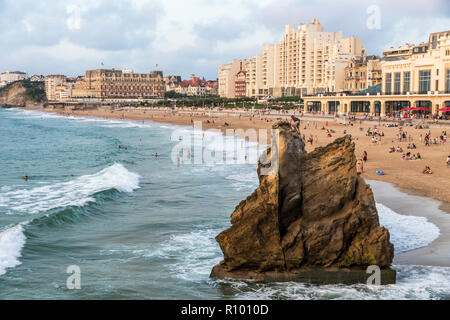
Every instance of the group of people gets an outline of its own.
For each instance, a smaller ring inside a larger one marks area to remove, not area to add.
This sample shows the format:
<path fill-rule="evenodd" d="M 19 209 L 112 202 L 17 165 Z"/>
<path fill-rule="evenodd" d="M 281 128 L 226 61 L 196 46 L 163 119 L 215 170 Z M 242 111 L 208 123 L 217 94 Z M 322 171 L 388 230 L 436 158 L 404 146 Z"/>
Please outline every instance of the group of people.
<path fill-rule="evenodd" d="M 393 153 L 397 152 L 402 153 L 403 151 L 403 149 L 399 146 L 398 145 L 396 149 L 393 145 L 391 148 L 390 146 L 389 153 Z"/>
<path fill-rule="evenodd" d="M 411 152 L 407 152 L 407 153 L 402 155 L 402 160 L 422 160 L 422 158 L 420 154 L 421 153 L 413 154 L 411 156 Z"/>
<path fill-rule="evenodd" d="M 447 140 L 447 136 L 446 131 L 443 131 L 439 137 L 432 138 L 431 136 L 431 132 L 429 130 L 429 132 L 425 134 L 424 141 L 425 146 L 428 147 L 434 144 L 435 145 L 441 144 L 441 145 L 445 144 Z M 420 141 L 422 141 L 422 135 L 420 135 Z"/>
<path fill-rule="evenodd" d="M 364 173 L 364 162 L 365 164 L 368 160 L 368 153 L 365 151 L 364 150 L 362 157 L 362 158 L 357 161 L 357 173 L 361 174 Z"/>

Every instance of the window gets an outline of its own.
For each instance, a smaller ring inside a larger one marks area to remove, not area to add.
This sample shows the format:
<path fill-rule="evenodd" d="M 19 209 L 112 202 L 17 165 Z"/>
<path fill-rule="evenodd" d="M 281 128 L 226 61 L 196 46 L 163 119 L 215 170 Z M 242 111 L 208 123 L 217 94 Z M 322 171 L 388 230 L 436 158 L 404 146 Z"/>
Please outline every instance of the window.
<path fill-rule="evenodd" d="M 406 93 L 410 91 L 410 72 L 404 72 L 404 77 L 403 92 Z"/>
<path fill-rule="evenodd" d="M 391 94 L 392 88 L 392 74 L 390 73 L 386 73 L 385 89 L 385 93 L 387 94 Z"/>
<path fill-rule="evenodd" d="M 422 94 L 426 93 L 431 90 L 430 89 L 431 71 L 427 70 L 428 71 L 420 71 L 419 74 L 419 92 Z"/>
<path fill-rule="evenodd" d="M 394 91 L 394 94 L 400 94 L 401 88 L 401 73 L 395 73 Z"/>
<path fill-rule="evenodd" d="M 446 72 L 446 93 L 450 93 L 450 69 L 447 69 Z"/>
<path fill-rule="evenodd" d="M 361 113 L 365 112 L 366 113 L 370 113 L 370 102 L 362 101 L 352 101 L 351 104 L 351 112 L 356 113 Z"/>

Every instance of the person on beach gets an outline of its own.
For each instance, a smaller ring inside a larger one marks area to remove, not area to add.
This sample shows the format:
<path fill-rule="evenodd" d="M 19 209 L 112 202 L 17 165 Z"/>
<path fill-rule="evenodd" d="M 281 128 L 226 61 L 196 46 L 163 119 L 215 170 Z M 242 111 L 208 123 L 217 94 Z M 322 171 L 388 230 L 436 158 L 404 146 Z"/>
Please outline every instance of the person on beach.
<path fill-rule="evenodd" d="M 363 162 L 360 158 L 357 162 L 357 172 L 358 174 L 362 174 L 364 169 L 363 164 Z"/>
<path fill-rule="evenodd" d="M 450 154 L 447 158 L 446 162 L 447 166 L 448 169 L 450 166 Z"/>
<path fill-rule="evenodd" d="M 368 158 L 368 153 L 365 151 L 364 150 L 363 157 L 363 161 L 366 162 L 367 162 Z"/>
<path fill-rule="evenodd" d="M 433 174 L 433 173 L 430 167 L 428 166 L 427 165 L 423 171 L 423 174 Z"/>

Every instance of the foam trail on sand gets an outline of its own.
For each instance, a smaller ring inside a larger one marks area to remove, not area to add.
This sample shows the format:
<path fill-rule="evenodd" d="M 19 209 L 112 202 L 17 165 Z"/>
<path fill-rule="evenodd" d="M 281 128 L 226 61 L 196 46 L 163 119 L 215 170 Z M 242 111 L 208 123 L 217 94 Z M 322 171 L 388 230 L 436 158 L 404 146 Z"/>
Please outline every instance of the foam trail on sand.
<path fill-rule="evenodd" d="M 0 207 L 7 207 L 11 210 L 17 212 L 33 214 L 53 209 L 71 206 L 76 206 L 80 207 L 90 202 L 95 202 L 94 194 L 108 190 L 115 189 L 120 192 L 132 192 L 139 187 L 139 175 L 129 171 L 121 164 L 115 164 L 95 174 L 82 176 L 71 181 L 58 183 L 34 188 L 29 190 L 23 189 L 5 192 L 0 194 Z"/>
<path fill-rule="evenodd" d="M 395 212 L 382 204 L 377 203 L 377 207 L 380 219 L 380 224 L 385 227 L 390 231 L 391 241 L 394 245 L 396 254 L 416 249 L 427 246 L 434 242 L 440 236 L 440 231 L 438 227 L 428 221 L 425 217 L 421 217 L 401 215 Z"/>

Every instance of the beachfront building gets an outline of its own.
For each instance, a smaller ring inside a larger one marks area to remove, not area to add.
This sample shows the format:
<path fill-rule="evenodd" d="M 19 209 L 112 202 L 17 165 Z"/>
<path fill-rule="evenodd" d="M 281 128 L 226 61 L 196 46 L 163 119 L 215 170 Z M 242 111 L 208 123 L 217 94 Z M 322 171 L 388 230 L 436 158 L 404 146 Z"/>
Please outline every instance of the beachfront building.
<path fill-rule="evenodd" d="M 280 44 L 280 74 L 279 72 L 280 85 L 282 90 L 281 95 L 298 95 L 341 91 L 344 87 L 344 70 L 347 62 L 352 58 L 356 56 L 362 56 L 364 51 L 361 39 L 353 37 L 347 38 L 342 38 L 342 32 L 324 32 L 321 24 L 317 19 L 313 19 L 312 23 L 300 25 L 296 30 L 292 25 L 285 26 L 285 33 Z"/>
<path fill-rule="evenodd" d="M 2 73 L 0 75 L 0 87 L 3 87 L 11 83 L 18 81 L 27 79 L 28 77 L 26 72 L 16 71 L 12 72 L 9 71 Z"/>
<path fill-rule="evenodd" d="M 382 77 L 381 64 L 381 60 L 378 56 L 372 55 L 354 58 L 350 61 L 345 69 L 345 80 L 344 91 L 354 93 L 356 93 L 377 85 L 381 83 Z"/>
<path fill-rule="evenodd" d="M 246 97 L 246 71 L 242 70 L 238 72 L 235 77 L 235 97 L 238 98 Z"/>
<path fill-rule="evenodd" d="M 218 73 L 218 93 L 220 97 L 229 98 L 235 98 L 235 76 L 242 68 L 243 61 L 233 60 L 230 64 L 224 65 L 219 66 Z"/>
<path fill-rule="evenodd" d="M 75 82 L 70 80 L 68 80 L 56 86 L 55 91 L 55 98 L 54 100 L 60 101 L 64 101 L 69 100 L 72 96 L 72 92 L 75 87 Z"/>
<path fill-rule="evenodd" d="M 265 44 L 263 47 L 262 54 L 255 55 L 252 59 L 244 60 L 242 70 L 246 72 L 246 96 L 251 97 L 266 97 L 281 96 L 281 91 L 279 83 L 279 71 L 280 61 L 279 57 L 280 51 L 280 46 L 277 44 Z"/>
<path fill-rule="evenodd" d="M 207 81 L 205 89 L 206 93 L 206 95 L 213 96 L 217 96 L 218 94 L 218 81 L 214 81 L 210 80 L 211 81 Z"/>
<path fill-rule="evenodd" d="M 41 75 L 33 75 L 30 79 L 31 82 L 45 82 L 45 76 Z"/>
<path fill-rule="evenodd" d="M 58 101 L 60 97 L 60 93 L 61 89 L 59 88 L 57 92 L 57 87 L 65 84 L 67 80 L 66 76 L 62 75 L 49 75 L 45 77 L 45 88 L 46 96 L 48 101 Z"/>
<path fill-rule="evenodd" d="M 311 23 L 301 24 L 297 29 L 292 25 L 286 25 L 284 34 L 279 44 L 265 44 L 262 49 L 262 54 L 257 54 L 252 59 L 236 61 L 224 66 L 219 66 L 219 92 L 221 96 L 236 97 L 231 81 L 240 70 L 245 70 L 247 74 L 247 96 L 260 98 L 270 96 L 276 97 L 331 92 L 338 92 L 344 90 L 345 67 L 352 58 L 359 57 L 365 55 L 365 50 L 362 46 L 362 39 L 354 37 L 343 38 L 342 32 L 325 32 L 318 19 L 313 19 Z M 240 68 L 240 64 L 244 64 L 244 68 Z"/>
<path fill-rule="evenodd" d="M 181 80 L 181 76 L 179 79 L 179 82 L 169 81 L 171 82 L 166 82 L 166 92 L 172 91 L 181 95 L 196 97 L 199 97 L 209 95 L 217 95 L 217 81 L 213 81 L 209 80 L 201 79 L 192 74 L 190 80 Z"/>
<path fill-rule="evenodd" d="M 400 58 L 407 59 L 411 56 L 414 46 L 414 44 L 407 43 L 407 44 L 401 46 L 397 48 L 393 47 L 391 47 L 383 52 L 382 55 L 383 58 Z"/>
<path fill-rule="evenodd" d="M 423 114 L 434 115 L 442 114 L 439 110 L 445 107 L 450 107 L 450 31 L 445 31 L 430 34 L 428 42 L 415 46 L 409 45 L 407 50 L 403 50 L 395 55 L 383 53 L 384 57 L 381 62 L 382 80 L 378 92 L 361 92 L 357 95 L 338 94 L 333 96 L 320 95 L 305 97 L 305 111 L 311 111 L 325 113 L 346 113 L 360 114 L 365 113 L 384 116 L 397 114 L 402 110 L 413 107 L 410 111 Z"/>
<path fill-rule="evenodd" d="M 181 82 L 182 81 L 181 76 L 172 75 L 164 78 L 165 88 L 166 92 L 171 91 L 175 91 L 177 87 Z"/>
<path fill-rule="evenodd" d="M 136 73 L 132 70 L 98 69 L 96 70 L 88 70 L 84 77 L 79 78 L 76 82 L 75 88 L 72 92 L 72 97 L 77 98 L 122 98 L 126 99 L 133 98 L 164 98 L 165 88 L 164 80 L 162 71 L 153 71 L 147 74 L 143 73 Z"/>

